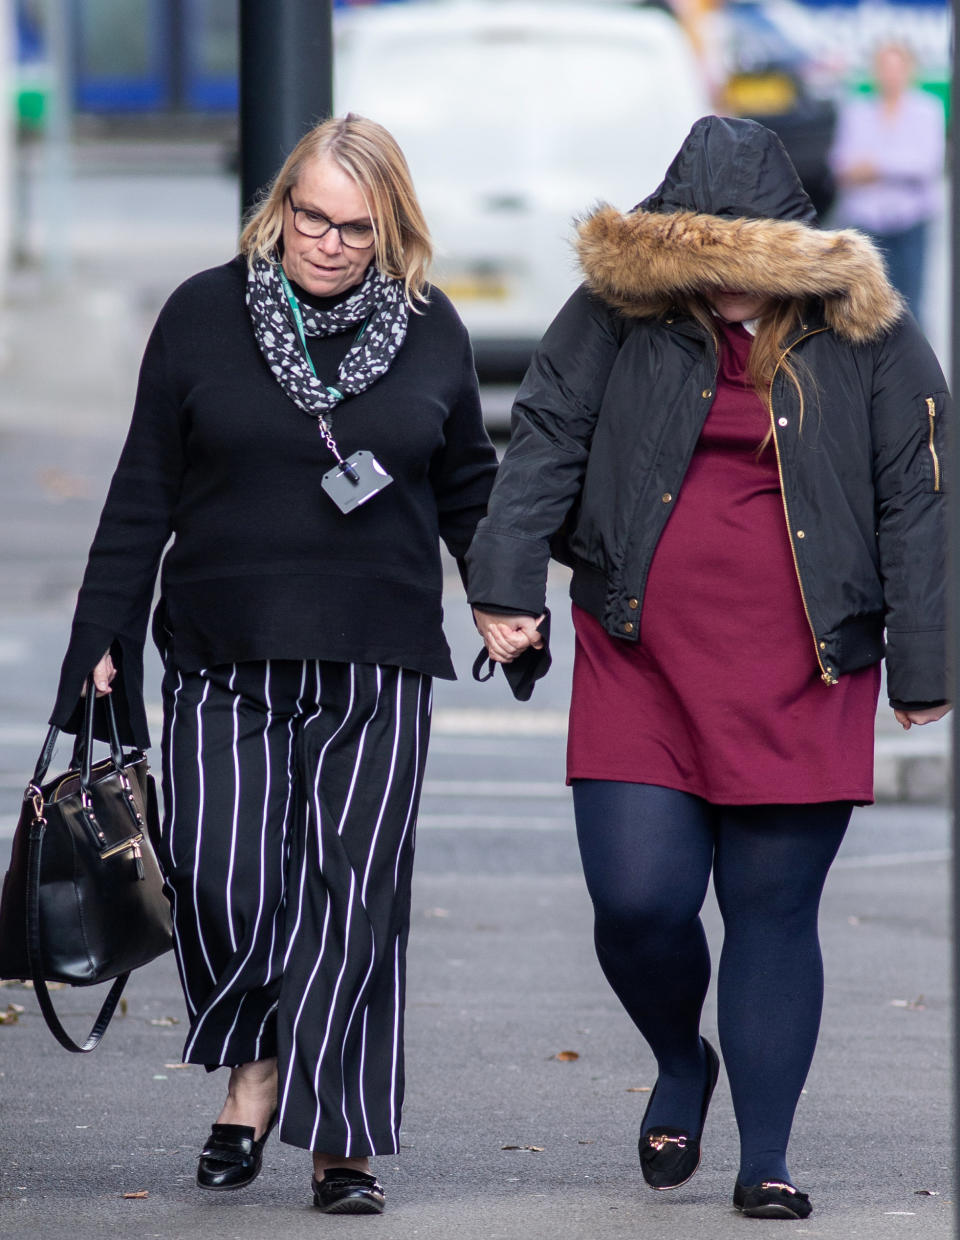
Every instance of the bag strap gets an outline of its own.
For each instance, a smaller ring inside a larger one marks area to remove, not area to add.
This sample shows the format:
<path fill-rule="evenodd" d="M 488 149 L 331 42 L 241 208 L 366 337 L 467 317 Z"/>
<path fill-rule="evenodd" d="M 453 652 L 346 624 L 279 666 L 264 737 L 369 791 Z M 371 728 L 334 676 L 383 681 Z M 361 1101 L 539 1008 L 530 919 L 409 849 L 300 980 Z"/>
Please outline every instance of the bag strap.
<path fill-rule="evenodd" d="M 42 811 L 42 800 L 34 797 L 35 816 L 29 832 L 27 891 L 27 952 L 34 988 L 40 1008 L 50 1032 L 66 1050 L 77 1053 L 87 1053 L 96 1048 L 105 1033 L 129 977 L 129 972 L 119 975 L 114 981 L 103 1003 L 86 1040 L 81 1044 L 75 1043 L 62 1025 L 54 1009 L 42 971 L 40 928 L 40 884 L 42 844 L 47 824 Z"/>
<path fill-rule="evenodd" d="M 479 653 L 474 662 L 472 672 L 474 680 L 480 683 L 484 683 L 492 678 L 494 674 L 496 665 L 494 661 L 488 657 L 487 649 L 483 648 Z M 486 668 L 483 666 L 487 664 Z"/>

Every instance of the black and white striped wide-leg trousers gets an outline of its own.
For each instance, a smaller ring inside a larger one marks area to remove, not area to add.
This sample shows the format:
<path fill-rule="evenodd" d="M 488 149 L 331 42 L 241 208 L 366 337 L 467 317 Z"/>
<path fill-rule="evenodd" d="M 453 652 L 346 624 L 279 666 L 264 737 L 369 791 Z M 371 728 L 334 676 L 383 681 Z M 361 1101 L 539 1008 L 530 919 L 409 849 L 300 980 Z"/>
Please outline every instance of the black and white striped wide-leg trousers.
<path fill-rule="evenodd" d="M 214 1067 L 279 1056 L 280 1139 L 299 1147 L 356 1157 L 397 1151 L 403 1086 L 403 1004 L 415 822 L 427 749 L 432 689 L 429 676 L 378 665 L 277 660 L 220 666 L 189 674 L 169 665 L 164 678 L 163 781 L 165 806 L 160 859 L 173 901 L 176 953 L 191 1024 L 183 1060 Z"/>

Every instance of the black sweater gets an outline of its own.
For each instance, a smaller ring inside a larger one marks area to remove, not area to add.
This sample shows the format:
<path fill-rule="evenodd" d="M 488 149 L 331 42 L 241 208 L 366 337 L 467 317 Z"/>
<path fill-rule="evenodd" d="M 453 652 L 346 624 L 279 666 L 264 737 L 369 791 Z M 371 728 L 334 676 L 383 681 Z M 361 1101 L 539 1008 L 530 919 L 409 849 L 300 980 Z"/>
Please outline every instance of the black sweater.
<path fill-rule="evenodd" d="M 244 302 L 245 259 L 240 258 L 190 278 L 173 293 L 161 312 L 144 354 L 132 422 L 90 552 L 51 722 L 75 732 L 83 679 L 109 647 L 120 670 L 113 694 L 124 737 L 143 747 L 150 742 L 142 697 L 143 644 L 160 556 L 169 539 L 152 633 L 162 651 L 186 672 L 228 662 L 274 658 L 370 662 L 401 666 L 448 679 L 455 675 L 442 630 L 440 536 L 454 556 L 462 558 L 484 509 L 497 465 L 483 426 L 468 333 L 444 293 L 433 288 L 423 314 L 411 313 L 406 340 L 386 376 L 336 409 L 334 432 L 344 457 L 361 448 L 372 450 L 395 481 L 366 504 L 344 516 L 321 489 L 320 478 L 334 463 L 316 424 L 284 394 L 258 349 Z M 354 334 L 309 341 L 318 374 L 329 381 Z"/>

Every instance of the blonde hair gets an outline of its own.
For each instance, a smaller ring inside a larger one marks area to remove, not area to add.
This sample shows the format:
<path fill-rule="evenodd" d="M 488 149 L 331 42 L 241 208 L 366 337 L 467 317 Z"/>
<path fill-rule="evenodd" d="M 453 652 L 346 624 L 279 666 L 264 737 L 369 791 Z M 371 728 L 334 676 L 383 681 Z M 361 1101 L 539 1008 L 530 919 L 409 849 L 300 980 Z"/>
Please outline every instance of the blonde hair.
<path fill-rule="evenodd" d="M 804 323 L 807 302 L 802 299 L 773 299 L 758 319 L 748 358 L 747 374 L 754 389 L 769 411 L 774 377 L 779 371 L 793 384 L 799 400 L 799 416 L 798 429 L 802 428 L 806 404 L 805 385 L 816 396 L 816 382 L 808 367 L 785 353 L 786 340 Z M 699 296 L 679 298 L 679 308 L 699 322 L 713 339 L 715 348 L 719 348 L 719 339 L 712 312 L 706 299 Z M 759 446 L 761 450 L 769 443 L 772 436 L 772 426 Z"/>
<path fill-rule="evenodd" d="M 403 281 L 407 303 L 426 302 L 427 274 L 432 257 L 432 244 L 405 157 L 395 139 L 382 125 L 352 113 L 340 118 L 332 118 L 314 127 L 296 144 L 267 190 L 252 208 L 240 237 L 239 248 L 251 264 L 256 257 L 276 262 L 276 249 L 282 233 L 284 200 L 288 192 L 296 186 L 305 166 L 312 160 L 328 156 L 358 185 L 374 223 L 376 265 L 383 274 Z"/>

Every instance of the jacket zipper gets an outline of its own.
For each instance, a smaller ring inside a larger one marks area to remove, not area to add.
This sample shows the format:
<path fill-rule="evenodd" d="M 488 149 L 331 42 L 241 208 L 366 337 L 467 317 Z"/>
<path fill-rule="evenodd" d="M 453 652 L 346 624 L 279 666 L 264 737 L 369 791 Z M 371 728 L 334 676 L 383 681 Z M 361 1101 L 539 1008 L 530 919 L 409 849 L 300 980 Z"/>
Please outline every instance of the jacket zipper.
<path fill-rule="evenodd" d="M 935 427 L 936 409 L 934 397 L 927 397 L 926 402 L 928 414 L 929 430 L 928 448 L 932 459 L 934 472 L 934 491 L 938 493 L 941 489 L 941 473 L 939 460 L 935 445 Z"/>
<path fill-rule="evenodd" d="M 828 685 L 834 685 L 838 682 L 836 675 L 829 671 L 821 658 L 819 644 L 808 606 L 796 553 L 792 523 L 789 514 L 779 442 L 777 436 L 772 394 L 774 381 L 781 364 L 791 350 L 802 341 L 827 329 L 820 328 L 798 338 L 781 353 L 770 382 L 767 405 L 771 423 L 771 430 L 775 451 L 783 506 L 789 542 L 803 607 L 813 641 L 816 660 L 821 672 L 821 680 Z"/>

